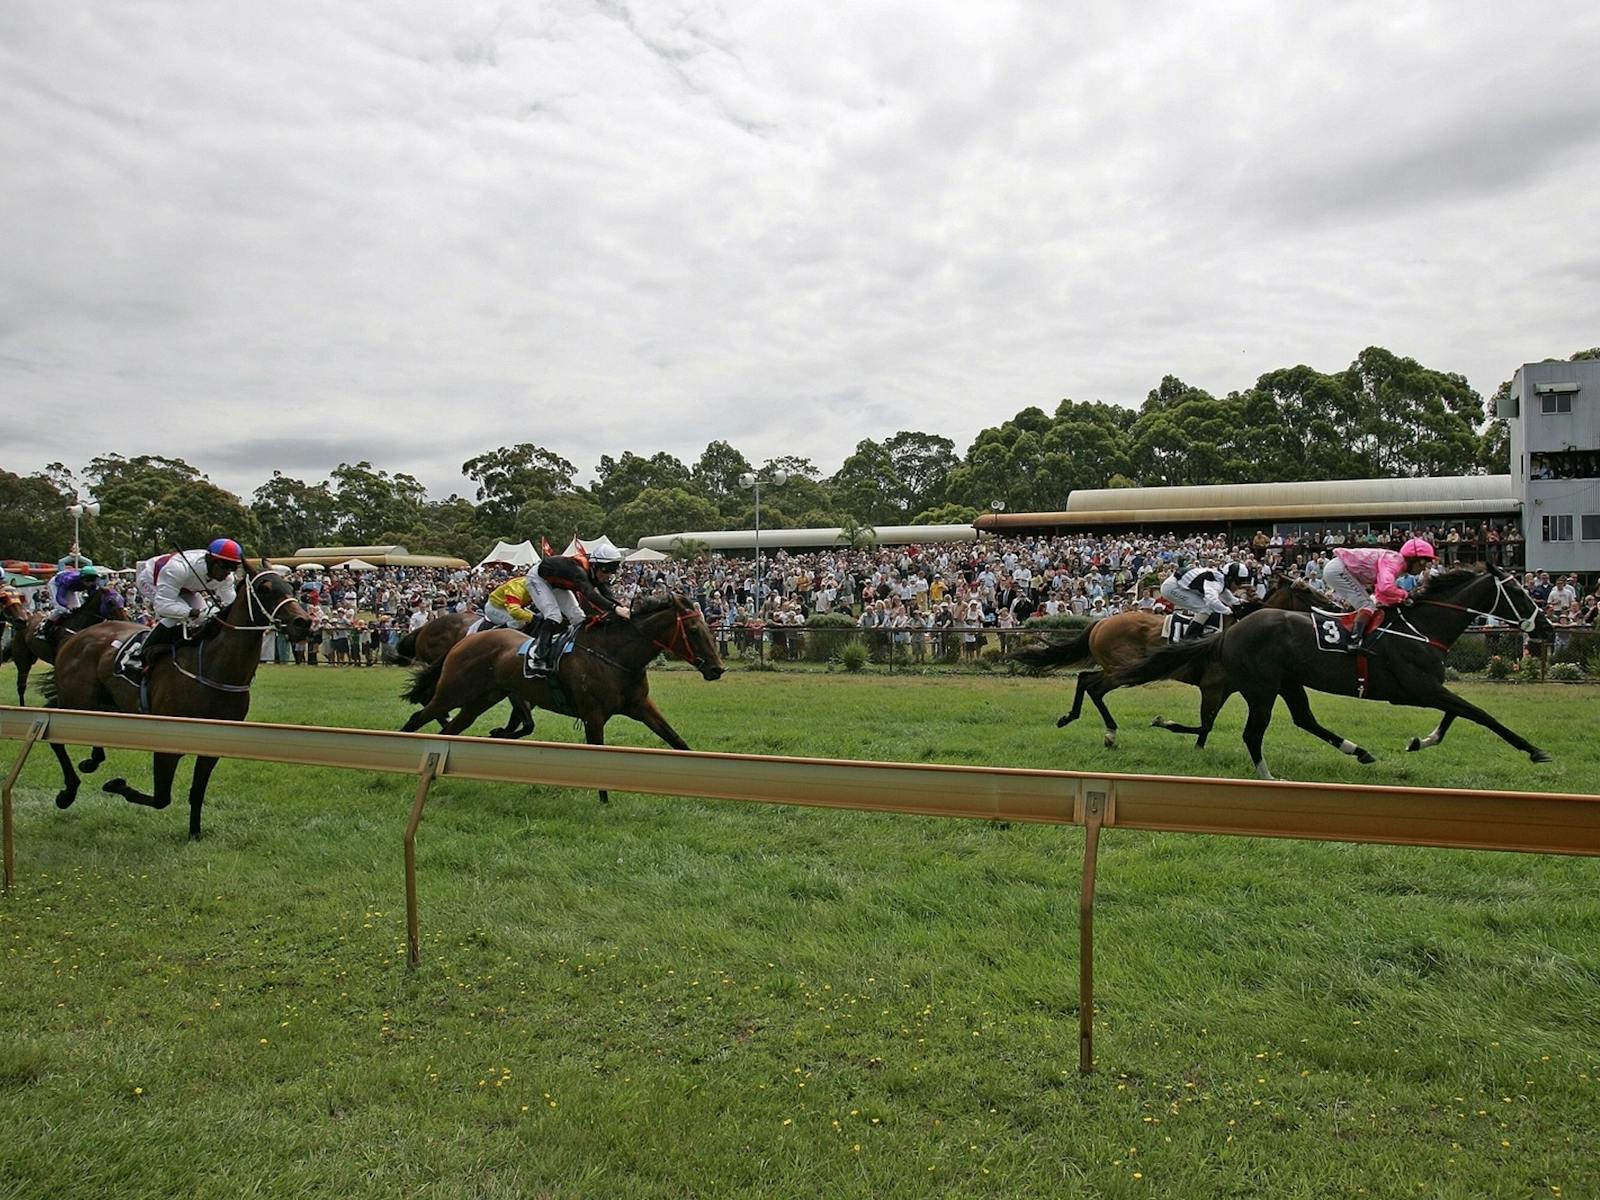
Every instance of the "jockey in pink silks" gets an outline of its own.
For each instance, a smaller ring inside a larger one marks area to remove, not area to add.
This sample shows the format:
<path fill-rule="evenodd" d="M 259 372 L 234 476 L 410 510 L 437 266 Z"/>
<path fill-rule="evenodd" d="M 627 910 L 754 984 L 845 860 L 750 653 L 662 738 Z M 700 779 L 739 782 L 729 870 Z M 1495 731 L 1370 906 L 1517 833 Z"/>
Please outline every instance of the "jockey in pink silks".
<path fill-rule="evenodd" d="M 1337 548 L 1322 572 L 1322 580 L 1338 598 L 1356 609 L 1403 604 L 1410 594 L 1398 581 L 1402 575 L 1415 575 L 1437 558 L 1434 547 L 1425 539 L 1413 537 L 1404 543 L 1399 552 L 1376 548 Z M 1370 621 L 1368 614 L 1363 613 L 1356 618 L 1350 649 L 1352 653 L 1364 650 L 1364 636 Z"/>

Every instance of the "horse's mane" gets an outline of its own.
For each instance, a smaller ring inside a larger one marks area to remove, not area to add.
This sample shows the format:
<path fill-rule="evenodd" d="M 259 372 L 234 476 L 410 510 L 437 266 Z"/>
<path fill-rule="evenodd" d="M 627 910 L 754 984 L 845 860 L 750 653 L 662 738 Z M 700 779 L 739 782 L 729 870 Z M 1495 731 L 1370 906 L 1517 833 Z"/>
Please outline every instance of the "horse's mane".
<path fill-rule="evenodd" d="M 1417 596 L 1437 597 L 1443 595 L 1451 595 L 1483 576 L 1484 572 L 1472 567 L 1459 567 L 1427 579 L 1418 590 Z"/>
<path fill-rule="evenodd" d="M 657 593 L 638 599 L 630 608 L 631 617 L 636 618 L 651 615 L 656 612 L 674 607 L 675 599 L 673 593 Z"/>

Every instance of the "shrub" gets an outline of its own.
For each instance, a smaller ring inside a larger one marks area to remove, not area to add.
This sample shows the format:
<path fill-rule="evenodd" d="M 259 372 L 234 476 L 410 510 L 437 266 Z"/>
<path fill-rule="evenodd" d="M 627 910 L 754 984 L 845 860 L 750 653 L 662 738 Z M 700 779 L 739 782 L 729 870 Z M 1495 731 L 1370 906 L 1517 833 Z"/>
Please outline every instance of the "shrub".
<path fill-rule="evenodd" d="M 1071 614 L 1054 616 L 1032 616 L 1024 624 L 1022 628 L 1029 630 L 1066 630 L 1077 632 L 1087 627 L 1091 623 L 1087 617 Z"/>
<path fill-rule="evenodd" d="M 867 664 L 869 655 L 866 647 L 857 642 L 853 641 L 844 645 L 838 654 L 838 659 L 844 670 L 853 673 L 857 673 L 863 670 Z"/>
<path fill-rule="evenodd" d="M 1494 655 L 1489 658 L 1487 665 L 1487 672 L 1490 679 L 1501 680 L 1509 679 L 1519 672 L 1520 664 L 1517 660 L 1511 659 L 1509 660 L 1499 655 Z"/>
<path fill-rule="evenodd" d="M 856 624 L 853 618 L 843 613 L 813 613 L 806 619 L 803 652 L 798 656 L 809 662 L 823 662 L 837 658 L 846 645 L 856 640 Z"/>
<path fill-rule="evenodd" d="M 752 660 L 746 664 L 745 670 L 756 671 L 774 671 L 777 669 L 774 663 L 770 661 L 756 660 Z"/>
<path fill-rule="evenodd" d="M 1448 651 L 1445 658 L 1447 666 L 1462 672 L 1474 673 L 1483 671 L 1489 665 L 1490 655 L 1489 648 L 1484 638 L 1476 635 L 1467 635 L 1460 638 Z"/>
<path fill-rule="evenodd" d="M 1584 673 L 1581 667 L 1575 662 L 1565 661 L 1554 663 L 1549 669 L 1547 678 L 1554 681 L 1573 682 L 1581 681 L 1584 677 Z"/>
<path fill-rule="evenodd" d="M 1444 669 L 1444 679 L 1448 682 L 1452 682 L 1461 680 L 1462 676 L 1461 672 L 1455 668 L 1447 664 Z"/>

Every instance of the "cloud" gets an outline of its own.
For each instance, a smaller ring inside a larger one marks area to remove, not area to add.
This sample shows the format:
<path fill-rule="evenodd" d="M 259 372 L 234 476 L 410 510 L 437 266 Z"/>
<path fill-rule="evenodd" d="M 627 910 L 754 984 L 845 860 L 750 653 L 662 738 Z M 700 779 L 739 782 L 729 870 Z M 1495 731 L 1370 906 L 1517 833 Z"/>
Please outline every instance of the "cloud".
<path fill-rule="evenodd" d="M 1 228 L 7 231 L 7 286 L 0 290 L 0 395 L 19 418 L 6 455 L 13 470 L 110 451 L 177 453 L 243 494 L 278 470 L 310 477 L 357 458 L 420 477 L 434 495 L 470 490 L 459 464 L 488 447 L 533 440 L 589 470 L 602 454 L 665 450 L 691 462 L 710 440 L 728 440 L 754 460 L 800 452 L 832 471 L 861 438 L 920 428 L 967 445 L 979 429 L 1067 396 L 1136 405 L 1167 372 L 1219 394 L 1298 361 L 1333 371 L 1373 343 L 1462 374 L 1487 394 L 1521 362 L 1593 343 L 1592 319 L 1571 293 L 1593 274 L 1589 210 L 1600 172 L 1600 15 L 1568 2 L 1531 10 L 1242 3 L 1081 11 L 1016 3 L 720 6 L 709 2 L 355 5 L 303 0 L 265 7 L 59 3 L 0 12 Z M 1537 47 L 1537 72 L 1507 46 Z"/>

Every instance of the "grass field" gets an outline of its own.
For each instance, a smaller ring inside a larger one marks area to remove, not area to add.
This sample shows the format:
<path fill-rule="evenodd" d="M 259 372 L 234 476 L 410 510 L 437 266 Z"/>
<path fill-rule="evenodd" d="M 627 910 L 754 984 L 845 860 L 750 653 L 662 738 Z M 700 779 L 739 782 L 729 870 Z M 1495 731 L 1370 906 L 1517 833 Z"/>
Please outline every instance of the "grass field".
<path fill-rule="evenodd" d="M 56 812 L 54 762 L 35 754 L 18 788 L 18 889 L 1 901 L 0 1197 L 289 1196 L 980 1196 L 1600 1196 L 1600 864 L 1590 860 L 1107 831 L 1102 843 L 1097 921 L 1097 1076 L 1076 1073 L 1076 904 L 1082 831 L 637 796 L 441 782 L 419 839 L 424 963 L 406 972 L 400 837 L 414 784 L 402 778 L 230 762 L 214 776 L 203 842 L 187 843 L 185 812 L 135 810 L 88 787 L 74 810 Z M 695 748 L 916 761 L 1248 776 L 1236 698 L 1205 751 L 1147 726 L 1152 715 L 1192 715 L 1196 692 L 1170 684 L 1113 695 L 1123 746 L 1103 750 L 1097 718 L 1057 731 L 1071 681 L 966 676 L 875 678 L 735 671 L 713 685 L 684 670 L 657 673 L 655 695 Z M 1381 756 L 1366 768 L 1296 731 L 1280 709 L 1266 747 L 1279 777 L 1590 792 L 1600 790 L 1599 688 L 1466 685 L 1461 689 L 1556 756 L 1537 767 L 1482 730 L 1458 724 L 1442 747 L 1409 756 L 1400 747 L 1435 723 L 1428 713 L 1315 697 L 1320 717 Z M 404 717 L 397 671 L 263 668 L 253 716 L 266 720 L 394 729 Z M 148 759 L 116 752 L 103 772 L 148 779 Z M 579 741 L 570 721 L 541 714 L 538 737 Z M 619 718 L 613 741 L 653 746 L 649 733 Z"/>

